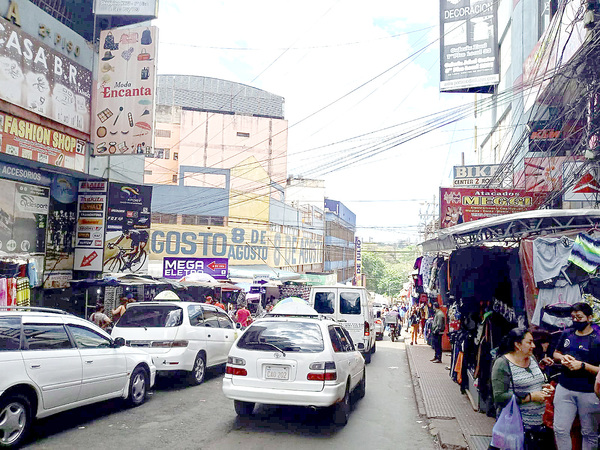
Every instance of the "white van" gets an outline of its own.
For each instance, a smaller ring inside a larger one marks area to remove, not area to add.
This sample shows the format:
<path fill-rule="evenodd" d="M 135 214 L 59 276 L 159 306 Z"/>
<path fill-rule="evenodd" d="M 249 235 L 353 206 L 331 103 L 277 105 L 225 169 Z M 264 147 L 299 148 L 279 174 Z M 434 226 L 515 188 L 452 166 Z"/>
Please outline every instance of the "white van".
<path fill-rule="evenodd" d="M 372 310 L 368 303 L 368 295 L 366 287 L 335 285 L 333 286 L 313 286 L 310 293 L 309 304 L 319 313 L 338 321 L 342 326 L 350 332 L 351 337 L 358 349 L 364 356 L 365 362 L 370 363 L 371 355 L 376 349 L 376 338 L 374 326 L 374 318 Z"/>

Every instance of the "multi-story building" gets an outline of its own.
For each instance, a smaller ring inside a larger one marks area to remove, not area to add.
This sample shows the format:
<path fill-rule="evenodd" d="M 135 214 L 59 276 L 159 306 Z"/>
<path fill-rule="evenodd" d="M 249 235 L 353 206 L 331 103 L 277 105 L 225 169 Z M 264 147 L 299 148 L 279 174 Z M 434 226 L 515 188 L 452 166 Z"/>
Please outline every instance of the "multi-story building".
<path fill-rule="evenodd" d="M 338 283 L 352 282 L 355 276 L 355 243 L 356 215 L 343 204 L 339 201 L 329 199 L 325 199 L 325 245 L 324 268 L 326 272 L 332 272 L 336 273 Z"/>

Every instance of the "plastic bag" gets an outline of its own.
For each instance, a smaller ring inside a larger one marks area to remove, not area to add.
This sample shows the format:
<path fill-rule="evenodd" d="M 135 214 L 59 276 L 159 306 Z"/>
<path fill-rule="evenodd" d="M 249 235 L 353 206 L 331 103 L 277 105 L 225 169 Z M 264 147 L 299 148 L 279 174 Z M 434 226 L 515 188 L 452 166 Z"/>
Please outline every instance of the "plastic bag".
<path fill-rule="evenodd" d="M 514 393 L 511 399 L 501 412 L 493 428 L 492 435 L 492 439 L 490 445 L 496 448 L 504 450 L 523 450 L 524 446 L 524 432 L 522 419 L 519 407 Z"/>

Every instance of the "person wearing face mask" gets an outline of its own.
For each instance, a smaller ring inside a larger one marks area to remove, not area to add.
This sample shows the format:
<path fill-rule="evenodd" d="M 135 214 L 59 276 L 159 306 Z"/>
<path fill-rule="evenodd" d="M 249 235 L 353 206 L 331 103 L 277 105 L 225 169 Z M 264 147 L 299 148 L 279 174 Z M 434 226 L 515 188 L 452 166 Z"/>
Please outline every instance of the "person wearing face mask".
<path fill-rule="evenodd" d="M 596 417 L 600 410 L 600 402 L 594 392 L 594 383 L 600 367 L 600 340 L 596 331 L 591 324 L 593 309 L 586 303 L 580 302 L 574 304 L 571 308 L 571 315 L 573 322 L 573 327 L 564 331 L 559 340 L 553 356 L 556 362 L 561 364 L 563 368 L 556 389 L 554 400 L 554 419 L 553 426 L 558 450 L 571 449 L 571 438 L 570 433 L 574 418 L 578 414 L 580 418 L 584 450 L 598 448 L 598 422 Z"/>

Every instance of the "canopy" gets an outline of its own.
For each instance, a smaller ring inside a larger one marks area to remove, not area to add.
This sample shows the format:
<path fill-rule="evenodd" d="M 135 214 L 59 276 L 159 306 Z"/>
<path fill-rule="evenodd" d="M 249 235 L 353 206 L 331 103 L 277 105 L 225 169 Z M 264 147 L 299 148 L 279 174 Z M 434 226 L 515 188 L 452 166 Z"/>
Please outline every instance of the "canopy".
<path fill-rule="evenodd" d="M 318 316 L 318 312 L 313 308 L 304 300 L 298 297 L 288 297 L 278 302 L 268 314 L 271 316 L 280 316 L 284 315 L 297 316 Z"/>
<path fill-rule="evenodd" d="M 295 272 L 287 271 L 265 265 L 229 265 L 229 274 L 230 278 L 241 278 L 252 279 L 255 277 L 268 277 L 272 281 L 276 280 L 283 281 L 293 280 L 301 278 L 301 274 Z"/>

